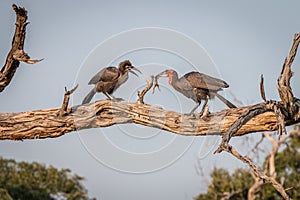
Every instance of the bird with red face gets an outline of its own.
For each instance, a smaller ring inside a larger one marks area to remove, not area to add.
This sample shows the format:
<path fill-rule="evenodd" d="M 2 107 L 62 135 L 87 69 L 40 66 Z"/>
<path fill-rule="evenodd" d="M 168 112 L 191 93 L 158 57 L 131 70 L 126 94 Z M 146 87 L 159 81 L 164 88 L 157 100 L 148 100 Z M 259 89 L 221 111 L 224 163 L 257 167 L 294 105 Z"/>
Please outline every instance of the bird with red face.
<path fill-rule="evenodd" d="M 189 114 L 190 115 L 194 114 L 195 110 L 200 106 L 202 100 L 204 100 L 204 104 L 202 109 L 200 113 L 200 117 L 203 113 L 204 109 L 208 103 L 208 99 L 212 99 L 216 97 L 224 103 L 230 108 L 236 108 L 236 106 L 226 99 L 217 93 L 223 90 L 223 88 L 227 88 L 230 86 L 226 82 L 220 79 L 215 78 L 205 74 L 197 72 L 190 72 L 186 74 L 179 78 L 178 74 L 175 70 L 169 69 L 159 73 L 156 77 L 156 81 L 160 77 L 168 77 L 168 83 L 176 90 L 188 98 L 192 99 L 196 104 Z"/>

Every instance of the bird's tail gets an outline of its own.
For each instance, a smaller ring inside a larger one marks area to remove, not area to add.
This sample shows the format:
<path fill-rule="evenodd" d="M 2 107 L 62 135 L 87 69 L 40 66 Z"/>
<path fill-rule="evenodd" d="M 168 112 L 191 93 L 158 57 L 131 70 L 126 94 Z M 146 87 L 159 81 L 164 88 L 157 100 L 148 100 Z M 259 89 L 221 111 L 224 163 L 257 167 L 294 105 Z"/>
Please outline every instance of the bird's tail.
<path fill-rule="evenodd" d="M 220 94 L 216 93 L 215 94 L 217 98 L 218 98 L 230 108 L 238 108 L 236 106 L 222 96 Z"/>
<path fill-rule="evenodd" d="M 96 92 L 94 91 L 94 87 L 85 97 L 82 102 L 82 104 L 84 104 L 89 103 L 92 99 Z"/>

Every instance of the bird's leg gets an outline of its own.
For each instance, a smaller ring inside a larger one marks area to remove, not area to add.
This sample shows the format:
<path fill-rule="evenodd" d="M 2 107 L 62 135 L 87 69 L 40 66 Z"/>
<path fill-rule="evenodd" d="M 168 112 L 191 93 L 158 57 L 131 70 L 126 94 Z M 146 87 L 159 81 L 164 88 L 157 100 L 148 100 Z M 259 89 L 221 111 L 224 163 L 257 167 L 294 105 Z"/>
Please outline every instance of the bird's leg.
<path fill-rule="evenodd" d="M 205 101 L 201 111 L 199 114 L 202 119 L 203 116 L 204 118 L 206 114 L 207 115 L 209 111 L 208 110 L 208 105 L 207 107 L 208 99 L 205 99 Z"/>
<path fill-rule="evenodd" d="M 190 116 L 194 114 L 195 110 L 200 106 L 201 102 L 200 100 L 199 102 L 197 102 L 196 106 L 192 109 L 188 115 Z"/>
<path fill-rule="evenodd" d="M 109 95 L 111 96 L 113 101 L 124 101 L 124 99 L 122 98 L 117 98 L 111 94 Z"/>
<path fill-rule="evenodd" d="M 210 114 L 208 105 L 205 105 L 202 110 L 201 113 L 200 118 L 205 118 Z"/>
<path fill-rule="evenodd" d="M 102 93 L 109 99 L 107 100 L 112 100 L 112 98 L 105 92 Z"/>

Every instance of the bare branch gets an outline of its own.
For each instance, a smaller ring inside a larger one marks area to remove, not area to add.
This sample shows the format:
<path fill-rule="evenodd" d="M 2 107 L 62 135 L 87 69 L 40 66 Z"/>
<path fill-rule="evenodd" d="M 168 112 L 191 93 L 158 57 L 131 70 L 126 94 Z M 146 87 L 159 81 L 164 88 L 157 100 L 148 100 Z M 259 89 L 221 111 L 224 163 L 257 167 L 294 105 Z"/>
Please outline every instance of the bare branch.
<path fill-rule="evenodd" d="M 76 130 L 111 126 L 115 124 L 134 123 L 154 127 L 178 134 L 190 136 L 220 135 L 225 133 L 231 125 L 237 121 L 242 114 L 249 110 L 252 110 L 261 104 L 225 110 L 209 114 L 205 119 L 193 117 L 171 111 L 167 111 L 160 107 L 144 104 L 120 102 L 112 102 L 108 100 L 101 100 L 90 104 L 72 107 L 66 116 L 58 118 L 56 114 L 60 112 L 61 108 L 55 108 L 17 113 L 0 113 L 0 140 L 8 139 L 12 140 L 21 139 L 27 139 L 59 137 L 65 134 Z M 273 112 L 266 112 L 251 119 L 244 125 L 237 130 L 232 136 L 239 136 L 254 132 L 267 131 L 273 131 L 278 129 L 276 117 Z M 300 121 L 286 120 L 286 125 L 296 124 Z"/>
<path fill-rule="evenodd" d="M 263 75 L 261 75 L 260 86 L 260 92 L 261 96 L 265 103 L 267 101 L 265 96 L 264 83 L 264 79 Z"/>
<path fill-rule="evenodd" d="M 300 40 L 300 34 L 295 34 L 293 44 L 290 51 L 289 55 L 285 60 L 281 73 L 281 74 L 278 80 L 278 90 L 279 94 L 284 106 L 284 108 L 288 110 L 290 115 L 294 116 L 296 109 L 294 103 L 294 97 L 292 92 L 292 88 L 290 86 L 290 79 L 293 75 L 293 73 L 291 70 L 291 66 L 294 60 Z"/>
<path fill-rule="evenodd" d="M 78 83 L 74 88 L 68 91 L 66 87 L 65 86 L 65 91 L 63 103 L 61 108 L 60 111 L 59 115 L 62 116 L 67 114 L 68 113 L 67 108 L 68 110 L 69 99 L 71 94 L 77 89 L 78 85 Z"/>
<path fill-rule="evenodd" d="M 13 53 L 13 58 L 16 60 L 24 62 L 28 64 L 34 64 L 43 60 L 44 59 L 36 60 L 31 60 L 28 54 L 23 51 L 25 50 L 20 49 L 22 50 L 16 50 L 14 54 Z"/>
<path fill-rule="evenodd" d="M 33 64 L 42 60 L 30 60 L 30 58 L 23 50 L 24 46 L 26 27 L 28 23 L 27 20 L 27 11 L 23 8 L 13 5 L 13 8 L 16 14 L 16 27 L 12 43 L 12 47 L 6 59 L 6 61 L 3 67 L 0 72 L 0 92 L 2 92 L 5 88 L 11 81 L 18 67 L 19 67 L 20 61 L 25 62 L 29 64 Z"/>
<path fill-rule="evenodd" d="M 239 116 L 237 120 L 232 124 L 223 136 L 222 138 L 222 142 L 218 148 L 214 153 L 220 153 L 225 149 L 223 148 L 228 148 L 228 143 L 233 135 L 244 125 L 250 120 L 256 116 L 260 114 L 264 113 L 269 110 L 268 109 L 265 103 L 261 103 L 263 104 L 254 105 L 256 106 L 251 107 Z"/>
<path fill-rule="evenodd" d="M 256 192 L 257 194 L 257 190 L 258 192 L 260 188 L 265 184 L 262 179 L 261 179 L 257 177 L 253 178 L 255 179 L 255 181 L 253 185 L 252 185 L 248 191 L 248 195 L 247 196 L 248 200 L 255 200 L 257 197 Z"/>
<path fill-rule="evenodd" d="M 278 125 L 279 139 L 282 133 L 282 132 L 286 132 L 285 124 L 286 122 L 285 120 L 287 115 L 288 115 L 282 105 L 281 102 L 273 101 L 269 101 L 262 103 L 251 107 L 239 116 L 239 117 L 230 127 L 222 137 L 222 142 L 218 148 L 214 153 L 221 153 L 225 147 L 229 146 L 227 144 L 230 140 L 233 135 L 250 120 L 258 115 L 269 111 L 273 111 L 275 113 L 277 120 Z"/>
<path fill-rule="evenodd" d="M 157 74 L 154 78 L 154 81 L 153 92 L 152 92 L 154 95 L 155 91 L 156 86 L 160 92 L 160 87 L 158 83 L 158 79 L 159 77 Z"/>
<path fill-rule="evenodd" d="M 144 104 L 144 96 L 151 88 L 153 84 L 153 82 L 154 76 L 151 76 L 151 80 L 147 80 L 148 85 L 146 87 L 143 91 L 139 92 L 141 91 L 138 91 L 138 101 L 136 101 L 140 104 Z"/>

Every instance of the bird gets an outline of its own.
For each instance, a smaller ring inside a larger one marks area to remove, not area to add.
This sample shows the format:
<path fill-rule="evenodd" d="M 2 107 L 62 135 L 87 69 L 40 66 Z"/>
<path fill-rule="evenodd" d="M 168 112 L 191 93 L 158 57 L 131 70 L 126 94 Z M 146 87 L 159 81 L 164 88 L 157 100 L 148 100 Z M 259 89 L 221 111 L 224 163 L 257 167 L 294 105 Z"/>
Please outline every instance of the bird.
<path fill-rule="evenodd" d="M 156 81 L 160 77 L 168 77 L 168 83 L 176 90 L 181 93 L 188 98 L 192 99 L 197 104 L 191 111 L 188 115 L 192 115 L 195 111 L 201 104 L 201 100 L 205 101 L 202 109 L 200 113 L 200 117 L 202 115 L 207 104 L 209 99 L 213 99 L 215 96 L 219 99 L 224 103 L 230 108 L 236 108 L 236 106 L 226 99 L 217 93 L 224 88 L 228 88 L 229 86 L 225 81 L 210 76 L 202 73 L 193 71 L 187 73 L 180 78 L 178 77 L 178 73 L 174 70 L 168 69 L 156 75 Z"/>
<path fill-rule="evenodd" d="M 93 89 L 86 95 L 82 102 L 82 104 L 84 104 L 89 103 L 92 99 L 96 92 L 100 93 L 101 92 L 110 100 L 119 100 L 122 98 L 115 98 L 112 93 L 128 80 L 128 72 L 132 73 L 137 76 L 138 76 L 133 70 L 137 71 L 137 72 L 141 73 L 142 72 L 135 67 L 134 67 L 129 60 L 125 60 L 121 62 L 120 61 L 118 68 L 114 66 L 112 66 L 106 67 L 101 70 L 94 76 L 91 79 L 88 83 L 88 85 L 94 84 L 95 85 Z"/>

